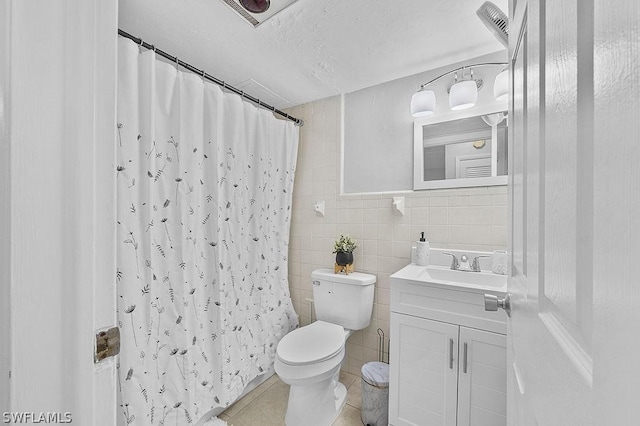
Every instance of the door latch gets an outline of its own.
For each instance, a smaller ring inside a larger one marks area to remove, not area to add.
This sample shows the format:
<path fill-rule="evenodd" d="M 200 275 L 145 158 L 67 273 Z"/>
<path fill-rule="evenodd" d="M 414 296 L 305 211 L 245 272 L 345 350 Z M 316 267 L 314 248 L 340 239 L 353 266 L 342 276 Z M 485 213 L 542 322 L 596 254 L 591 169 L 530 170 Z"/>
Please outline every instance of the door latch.
<path fill-rule="evenodd" d="M 96 342 L 94 362 L 99 362 L 109 357 L 119 354 L 120 348 L 120 333 L 118 327 L 113 327 L 106 330 L 102 330 L 96 334 Z"/>
<path fill-rule="evenodd" d="M 504 298 L 500 298 L 494 295 L 488 294 L 484 294 L 484 301 L 485 311 L 496 311 L 500 308 L 504 309 L 508 317 L 510 317 L 511 310 L 510 297 L 507 293 Z"/>

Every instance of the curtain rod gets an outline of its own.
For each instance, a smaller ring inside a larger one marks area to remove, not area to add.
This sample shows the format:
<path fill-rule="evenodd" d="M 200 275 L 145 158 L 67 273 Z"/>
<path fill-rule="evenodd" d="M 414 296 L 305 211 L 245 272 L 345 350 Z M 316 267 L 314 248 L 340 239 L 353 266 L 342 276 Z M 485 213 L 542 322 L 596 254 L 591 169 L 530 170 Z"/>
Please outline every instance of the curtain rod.
<path fill-rule="evenodd" d="M 138 38 L 118 28 L 118 34 L 135 42 L 139 45 L 147 49 L 152 50 L 157 54 L 198 75 L 232 92 L 242 96 L 244 98 L 289 120 L 294 122 L 298 126 L 303 126 L 304 124 L 303 120 L 294 117 L 256 98 L 245 93 L 241 90 L 236 88 L 217 78 L 208 74 L 203 70 L 201 70 L 187 63 L 180 60 L 175 56 L 173 56 Z"/>

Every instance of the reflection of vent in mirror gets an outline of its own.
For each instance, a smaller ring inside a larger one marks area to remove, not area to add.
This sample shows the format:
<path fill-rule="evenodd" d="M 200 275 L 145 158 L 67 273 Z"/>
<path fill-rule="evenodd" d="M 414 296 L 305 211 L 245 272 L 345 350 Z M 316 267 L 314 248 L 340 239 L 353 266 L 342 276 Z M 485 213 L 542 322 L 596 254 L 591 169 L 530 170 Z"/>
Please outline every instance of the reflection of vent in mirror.
<path fill-rule="evenodd" d="M 486 155 L 478 156 L 460 156 L 456 157 L 456 178 L 470 178 L 491 177 L 491 160 L 490 153 Z"/>
<path fill-rule="evenodd" d="M 433 181 L 455 179 L 464 179 L 487 178 L 507 175 L 507 124 L 506 120 L 489 127 L 483 117 L 472 117 L 463 119 L 423 126 L 423 181 Z"/>

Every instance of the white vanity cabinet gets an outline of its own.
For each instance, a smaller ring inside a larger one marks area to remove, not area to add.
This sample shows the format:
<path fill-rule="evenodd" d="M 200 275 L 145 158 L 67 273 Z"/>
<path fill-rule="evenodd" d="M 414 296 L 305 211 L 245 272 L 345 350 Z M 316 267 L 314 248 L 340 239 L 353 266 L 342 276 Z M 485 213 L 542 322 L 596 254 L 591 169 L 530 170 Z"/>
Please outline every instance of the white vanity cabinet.
<path fill-rule="evenodd" d="M 458 398 L 457 425 L 499 426 L 506 425 L 506 411 L 507 371 L 506 348 L 507 342 L 506 335 L 469 328 L 460 326 L 459 338 Z"/>
<path fill-rule="evenodd" d="M 391 322 L 389 423 L 393 426 L 495 426 L 506 425 L 506 317 L 504 312 L 484 312 L 484 293 L 504 296 L 503 292 L 487 289 L 472 289 L 456 286 L 412 281 L 402 278 L 402 270 L 391 276 Z"/>

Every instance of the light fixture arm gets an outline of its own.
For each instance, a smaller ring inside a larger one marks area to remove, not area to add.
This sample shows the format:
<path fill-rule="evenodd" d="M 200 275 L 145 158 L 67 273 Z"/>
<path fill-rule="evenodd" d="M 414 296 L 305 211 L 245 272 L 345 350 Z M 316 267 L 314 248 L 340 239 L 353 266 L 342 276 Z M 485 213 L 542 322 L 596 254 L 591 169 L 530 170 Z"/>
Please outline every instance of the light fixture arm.
<path fill-rule="evenodd" d="M 469 68 L 473 69 L 474 67 L 487 66 L 508 66 L 508 63 L 502 62 L 488 62 L 486 63 L 481 63 L 469 65 L 465 65 L 460 67 L 453 70 L 448 71 L 429 81 L 421 85 L 419 89 L 423 89 L 430 84 L 444 77 L 453 73 L 457 73 L 459 71 Z"/>

